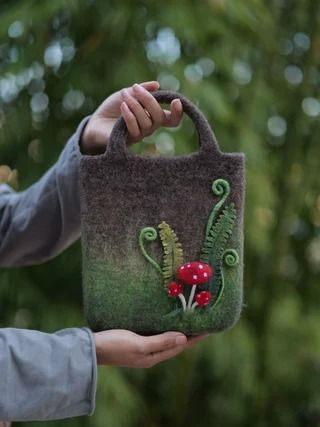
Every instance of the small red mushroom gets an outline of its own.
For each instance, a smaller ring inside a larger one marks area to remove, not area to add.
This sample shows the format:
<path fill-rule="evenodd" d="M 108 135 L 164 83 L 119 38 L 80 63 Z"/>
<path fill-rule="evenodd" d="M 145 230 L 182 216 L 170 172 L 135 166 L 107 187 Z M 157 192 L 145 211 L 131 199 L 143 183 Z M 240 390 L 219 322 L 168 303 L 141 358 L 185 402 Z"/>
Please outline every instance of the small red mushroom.
<path fill-rule="evenodd" d="M 213 276 L 213 270 L 210 265 L 202 262 L 196 261 L 192 261 L 194 262 L 189 262 L 180 266 L 177 271 L 177 276 L 184 284 L 188 285 L 192 285 L 191 293 L 190 294 L 188 304 L 188 308 L 191 308 L 196 288 L 198 285 L 202 285 L 208 282 L 208 280 Z"/>
<path fill-rule="evenodd" d="M 174 281 L 173 281 L 168 284 L 168 292 L 169 296 L 174 297 L 179 297 L 180 300 L 182 304 L 183 310 L 186 311 L 186 302 L 185 298 L 183 294 L 183 290 L 182 286 L 178 283 Z"/>
<path fill-rule="evenodd" d="M 172 281 L 168 286 L 168 292 L 169 296 L 173 297 L 177 297 L 181 292 L 182 294 L 182 287 L 179 283 Z"/>
<path fill-rule="evenodd" d="M 193 305 L 193 308 L 197 306 L 205 307 L 206 306 L 210 303 L 212 296 L 210 291 L 200 291 L 196 296 L 196 301 Z"/>

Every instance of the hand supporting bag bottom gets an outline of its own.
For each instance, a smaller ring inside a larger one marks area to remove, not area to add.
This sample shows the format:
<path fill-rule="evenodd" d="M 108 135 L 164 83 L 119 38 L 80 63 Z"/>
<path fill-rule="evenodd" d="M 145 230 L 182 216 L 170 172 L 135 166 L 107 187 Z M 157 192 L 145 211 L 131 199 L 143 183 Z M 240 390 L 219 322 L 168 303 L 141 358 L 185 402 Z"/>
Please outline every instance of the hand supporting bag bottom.
<path fill-rule="evenodd" d="M 94 331 L 117 328 L 128 329 L 145 335 L 171 330 L 180 331 L 190 335 L 224 330 L 234 325 L 240 315 L 242 303 L 244 163 L 244 155 L 240 153 L 225 154 L 220 151 L 214 135 L 205 117 L 190 101 L 178 93 L 166 91 L 152 93 L 159 102 L 169 103 L 178 96 L 181 100 L 184 112 L 193 120 L 198 133 L 199 151 L 188 155 L 166 158 L 131 154 L 126 147 L 127 128 L 122 117 L 115 124 L 105 153 L 97 156 L 83 156 L 80 167 L 81 208 L 82 218 L 83 293 L 85 315 L 89 325 Z"/>

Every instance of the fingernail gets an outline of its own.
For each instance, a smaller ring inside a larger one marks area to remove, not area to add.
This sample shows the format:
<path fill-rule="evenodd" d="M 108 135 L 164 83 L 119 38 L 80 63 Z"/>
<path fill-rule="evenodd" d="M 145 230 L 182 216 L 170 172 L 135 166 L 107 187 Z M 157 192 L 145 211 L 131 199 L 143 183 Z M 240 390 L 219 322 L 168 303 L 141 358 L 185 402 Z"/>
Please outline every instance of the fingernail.
<path fill-rule="evenodd" d="M 134 84 L 133 87 L 134 90 L 139 90 L 140 88 L 141 87 L 137 84 Z"/>
<path fill-rule="evenodd" d="M 176 345 L 185 345 L 187 342 L 187 338 L 185 336 L 181 335 L 182 336 L 178 336 L 176 339 Z"/>
<path fill-rule="evenodd" d="M 128 99 L 129 95 L 126 89 L 122 89 L 121 93 L 123 98 L 126 99 Z"/>
<path fill-rule="evenodd" d="M 176 99 L 175 98 L 174 103 L 176 106 L 177 107 L 180 109 L 182 109 L 182 104 L 180 100 L 181 99 Z"/>

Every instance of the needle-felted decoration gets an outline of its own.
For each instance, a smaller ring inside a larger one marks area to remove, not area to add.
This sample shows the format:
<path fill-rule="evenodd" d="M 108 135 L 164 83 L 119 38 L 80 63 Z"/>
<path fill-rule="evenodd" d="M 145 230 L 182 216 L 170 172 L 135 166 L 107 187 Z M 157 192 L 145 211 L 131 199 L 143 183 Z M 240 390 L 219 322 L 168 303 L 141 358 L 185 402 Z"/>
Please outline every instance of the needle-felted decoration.
<path fill-rule="evenodd" d="M 189 335 L 221 331 L 233 326 L 240 316 L 242 301 L 244 165 L 244 155 L 240 153 L 222 153 L 208 122 L 198 108 L 180 94 L 165 90 L 152 93 L 159 102 L 169 103 L 176 98 L 180 98 L 184 111 L 193 120 L 198 133 L 199 151 L 188 155 L 165 158 L 131 154 L 126 146 L 127 131 L 124 120 L 120 118 L 114 126 L 105 154 L 95 156 L 82 156 L 80 170 L 83 264 L 83 291 L 85 315 L 93 331 L 117 328 L 127 329 L 144 334 L 152 334 L 170 330 L 181 331 Z"/>

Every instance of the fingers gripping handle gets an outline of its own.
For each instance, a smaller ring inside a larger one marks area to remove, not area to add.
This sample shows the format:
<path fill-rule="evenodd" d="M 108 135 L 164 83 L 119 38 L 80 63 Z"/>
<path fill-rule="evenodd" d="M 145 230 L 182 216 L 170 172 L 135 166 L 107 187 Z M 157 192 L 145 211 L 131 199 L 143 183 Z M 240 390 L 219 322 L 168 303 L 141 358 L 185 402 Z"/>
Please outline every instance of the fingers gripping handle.
<path fill-rule="evenodd" d="M 182 95 L 176 92 L 160 90 L 152 93 L 156 100 L 161 103 L 166 103 L 170 104 L 173 99 L 180 99 L 183 107 L 183 111 L 189 116 L 195 125 L 198 135 L 199 151 L 203 154 L 214 154 L 212 153 L 220 154 L 219 146 L 212 130 L 208 122 L 200 110 L 190 101 Z M 107 146 L 106 153 L 116 155 L 116 157 L 127 157 L 128 153 L 127 144 L 127 137 L 128 131 L 124 120 L 121 116 L 115 124 L 110 136 L 110 140 Z"/>

